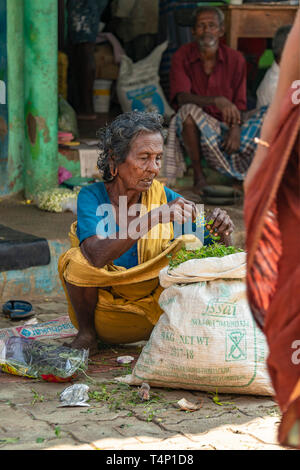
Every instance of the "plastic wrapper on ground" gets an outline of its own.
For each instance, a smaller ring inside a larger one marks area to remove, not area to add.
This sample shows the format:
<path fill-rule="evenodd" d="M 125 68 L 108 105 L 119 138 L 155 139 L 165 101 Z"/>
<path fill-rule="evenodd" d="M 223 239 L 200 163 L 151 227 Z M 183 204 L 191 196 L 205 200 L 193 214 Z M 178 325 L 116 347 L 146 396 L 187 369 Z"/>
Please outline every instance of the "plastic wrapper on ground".
<path fill-rule="evenodd" d="M 61 393 L 60 398 L 61 403 L 57 407 L 78 406 L 88 407 L 91 406 L 85 402 L 90 398 L 88 394 L 89 388 L 86 384 L 82 384 L 75 384 L 68 387 Z"/>
<path fill-rule="evenodd" d="M 80 372 L 84 372 L 87 368 L 88 356 L 88 350 L 78 350 L 63 346 L 58 346 L 26 338 L 12 336 L 4 341 L 0 341 L 0 365 L 3 371 L 15 375 L 24 376 L 30 378 L 41 379 L 50 382 L 67 382 L 76 377 Z"/>

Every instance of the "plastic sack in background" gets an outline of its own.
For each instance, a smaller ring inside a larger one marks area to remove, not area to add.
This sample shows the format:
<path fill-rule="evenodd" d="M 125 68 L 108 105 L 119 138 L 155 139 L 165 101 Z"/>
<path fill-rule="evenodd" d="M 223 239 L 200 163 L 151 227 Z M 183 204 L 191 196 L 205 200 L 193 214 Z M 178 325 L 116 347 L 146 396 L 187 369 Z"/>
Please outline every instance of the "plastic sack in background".
<path fill-rule="evenodd" d="M 78 350 L 63 346 L 58 346 L 26 338 L 12 336 L 0 344 L 0 365 L 3 371 L 15 375 L 23 376 L 31 378 L 39 378 L 51 382 L 65 382 L 69 381 L 87 368 L 88 354 L 88 350 Z"/>
<path fill-rule="evenodd" d="M 71 105 L 59 94 L 58 103 L 58 130 L 66 132 L 71 132 L 74 138 L 78 138 L 78 130 L 77 117 L 75 112 Z"/>
<path fill-rule="evenodd" d="M 76 215 L 77 215 L 77 198 L 72 197 L 72 198 L 65 199 L 61 204 L 62 209 L 62 213 L 63 212 L 69 211 Z"/>
<path fill-rule="evenodd" d="M 162 55 L 166 48 L 168 43 L 164 42 L 158 46 L 145 58 L 135 63 L 130 58 L 125 55 L 122 57 L 117 85 L 117 93 L 120 104 L 122 108 L 123 112 L 133 111 L 134 110 L 152 112 L 157 112 L 162 115 L 171 116 L 174 112 L 167 102 L 160 84 L 159 71 L 159 67 Z"/>
<path fill-rule="evenodd" d="M 165 288 L 159 299 L 159 303 L 164 312 L 155 326 L 149 339 L 142 351 L 131 375 L 117 380 L 135 385 L 145 382 L 152 386 L 187 389 L 225 393 L 264 395 L 272 395 L 273 391 L 266 366 L 266 358 L 268 354 L 268 347 L 264 336 L 257 326 L 253 318 L 247 301 L 245 277 L 246 269 L 246 253 L 242 252 L 218 258 L 194 259 L 186 261 L 173 269 L 164 268 L 160 273 L 160 283 Z"/>
<path fill-rule="evenodd" d="M 75 188 L 72 190 L 65 188 L 54 188 L 54 189 L 43 191 L 38 193 L 34 198 L 35 203 L 40 209 L 52 212 L 56 212 L 58 213 L 70 210 L 75 213 L 76 209 L 77 200 L 78 194 L 81 188 Z"/>

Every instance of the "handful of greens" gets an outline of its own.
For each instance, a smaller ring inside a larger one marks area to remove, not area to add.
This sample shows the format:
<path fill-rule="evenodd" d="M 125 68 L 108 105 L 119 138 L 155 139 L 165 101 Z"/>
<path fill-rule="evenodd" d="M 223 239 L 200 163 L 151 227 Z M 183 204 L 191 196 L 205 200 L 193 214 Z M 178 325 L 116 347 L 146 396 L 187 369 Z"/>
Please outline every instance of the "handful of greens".
<path fill-rule="evenodd" d="M 32 378 L 41 378 L 44 380 L 54 382 L 61 382 L 68 381 L 72 378 L 79 372 L 87 368 L 88 350 L 78 350 L 63 346 L 57 346 L 26 338 L 12 336 L 5 343 L 4 353 L 0 359 L 0 363 L 3 371 L 16 375 L 20 375 Z"/>
<path fill-rule="evenodd" d="M 244 251 L 244 250 L 230 246 L 226 246 L 219 243 L 213 242 L 212 244 L 205 246 L 195 250 L 188 250 L 184 248 L 180 249 L 175 255 L 169 255 L 170 260 L 169 265 L 169 269 L 173 269 L 175 268 L 184 262 L 193 259 L 201 259 L 211 257 L 222 257 Z"/>

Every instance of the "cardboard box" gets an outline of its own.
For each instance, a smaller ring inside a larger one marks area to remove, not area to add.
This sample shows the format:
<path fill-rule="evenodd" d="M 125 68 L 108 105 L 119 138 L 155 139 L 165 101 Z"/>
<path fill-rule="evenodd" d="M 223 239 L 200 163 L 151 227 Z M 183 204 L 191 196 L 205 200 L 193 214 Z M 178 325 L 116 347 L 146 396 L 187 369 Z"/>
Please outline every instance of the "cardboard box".
<path fill-rule="evenodd" d="M 95 59 L 97 63 L 103 63 L 101 64 L 108 63 L 113 63 L 115 62 L 114 58 L 113 49 L 111 45 L 112 44 L 105 43 L 100 45 L 96 45 L 94 55 L 95 55 Z"/>
<path fill-rule="evenodd" d="M 96 78 L 100 79 L 115 80 L 118 78 L 119 69 L 119 65 L 115 63 L 113 51 L 111 44 L 105 43 L 106 44 L 97 45 L 95 51 Z"/>
<path fill-rule="evenodd" d="M 119 66 L 116 64 L 104 64 L 106 65 L 99 66 L 96 70 L 96 78 L 98 79 L 113 80 L 117 80 L 119 72 Z"/>

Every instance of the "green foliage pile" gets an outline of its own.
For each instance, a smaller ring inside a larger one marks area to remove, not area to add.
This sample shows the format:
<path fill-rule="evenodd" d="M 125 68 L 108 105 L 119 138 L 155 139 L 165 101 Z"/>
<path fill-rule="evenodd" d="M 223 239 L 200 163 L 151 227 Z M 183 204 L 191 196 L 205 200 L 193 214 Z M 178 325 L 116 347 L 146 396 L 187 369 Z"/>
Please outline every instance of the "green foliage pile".
<path fill-rule="evenodd" d="M 185 248 L 183 248 L 174 255 L 170 255 L 169 269 L 173 269 L 175 268 L 184 262 L 193 259 L 200 259 L 212 257 L 222 257 L 244 251 L 244 250 L 237 248 L 233 246 L 226 246 L 219 243 L 213 242 L 212 244 L 205 246 L 195 250 L 188 250 Z"/>

